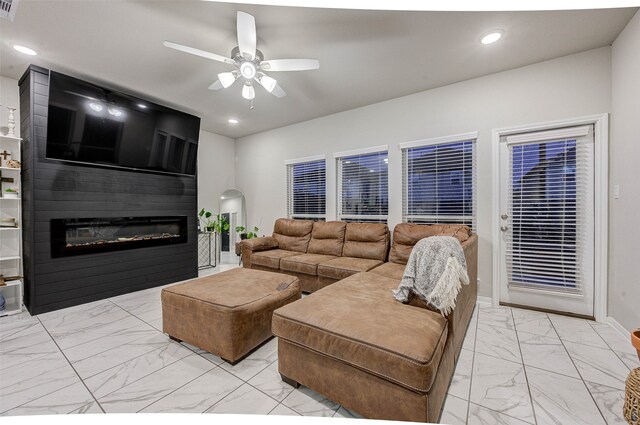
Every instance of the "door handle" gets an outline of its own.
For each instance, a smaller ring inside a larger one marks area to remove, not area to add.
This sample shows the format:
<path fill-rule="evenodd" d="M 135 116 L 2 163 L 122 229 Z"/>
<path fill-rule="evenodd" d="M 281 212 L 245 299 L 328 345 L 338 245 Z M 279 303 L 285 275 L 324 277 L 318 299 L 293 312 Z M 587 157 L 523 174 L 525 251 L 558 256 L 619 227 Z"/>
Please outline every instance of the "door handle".
<path fill-rule="evenodd" d="M 501 231 L 506 232 L 508 230 L 508 226 L 501 226 L 500 229 Z"/>

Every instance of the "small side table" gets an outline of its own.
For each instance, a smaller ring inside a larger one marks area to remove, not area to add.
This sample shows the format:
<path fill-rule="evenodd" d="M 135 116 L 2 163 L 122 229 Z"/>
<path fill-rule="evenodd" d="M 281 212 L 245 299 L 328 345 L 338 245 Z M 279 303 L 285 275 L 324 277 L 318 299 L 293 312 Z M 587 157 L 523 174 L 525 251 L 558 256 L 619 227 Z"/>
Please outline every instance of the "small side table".
<path fill-rule="evenodd" d="M 216 267 L 217 263 L 217 259 L 215 255 L 211 254 L 216 252 L 216 240 L 214 232 L 199 232 L 198 235 L 198 268 L 199 270 L 211 268 Z"/>

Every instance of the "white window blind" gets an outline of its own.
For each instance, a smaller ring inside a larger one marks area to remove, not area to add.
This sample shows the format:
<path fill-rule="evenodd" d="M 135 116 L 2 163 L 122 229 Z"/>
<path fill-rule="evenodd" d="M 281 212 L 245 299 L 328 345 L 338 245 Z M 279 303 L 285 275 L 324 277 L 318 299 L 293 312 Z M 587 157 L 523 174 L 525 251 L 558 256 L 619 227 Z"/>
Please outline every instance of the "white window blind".
<path fill-rule="evenodd" d="M 430 224 L 443 223 L 458 223 L 467 225 L 475 231 L 476 225 L 476 176 L 475 139 L 432 144 L 402 149 L 403 165 L 403 222 Z"/>
<path fill-rule="evenodd" d="M 317 160 L 294 163 L 287 164 L 287 214 L 289 218 L 304 219 L 322 221 L 326 219 L 326 159 Z"/>
<path fill-rule="evenodd" d="M 593 225 L 591 217 L 593 212 L 593 138 L 585 136 L 509 145 L 510 176 L 508 191 L 508 232 L 506 248 L 506 257 L 509 285 L 578 294 L 582 294 L 583 268 L 592 266 L 583 263 L 585 250 L 591 250 L 588 240 L 589 227 Z"/>
<path fill-rule="evenodd" d="M 337 158 L 337 219 L 345 221 L 366 222 L 387 222 L 388 214 L 388 153 L 385 151 L 345 156 Z"/>

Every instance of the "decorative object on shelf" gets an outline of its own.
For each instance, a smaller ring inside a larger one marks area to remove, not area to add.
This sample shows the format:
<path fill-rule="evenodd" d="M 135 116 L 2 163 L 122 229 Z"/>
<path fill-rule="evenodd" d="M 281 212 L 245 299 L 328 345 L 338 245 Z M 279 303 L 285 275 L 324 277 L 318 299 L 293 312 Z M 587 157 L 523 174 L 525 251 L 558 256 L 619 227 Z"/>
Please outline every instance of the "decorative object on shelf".
<path fill-rule="evenodd" d="M 19 197 L 19 193 L 17 189 L 9 188 L 8 187 L 5 191 L 4 196 L 6 198 L 11 198 L 16 199 Z"/>
<path fill-rule="evenodd" d="M 7 228 L 17 228 L 18 224 L 16 218 L 12 217 L 7 217 L 5 218 L 1 218 L 0 221 L 0 227 Z"/>
<path fill-rule="evenodd" d="M 253 231 L 245 232 L 246 228 L 243 226 L 236 226 L 235 231 L 240 234 L 241 241 L 242 240 L 256 238 L 258 237 L 258 233 L 259 229 L 258 227 L 254 227 Z"/>
<path fill-rule="evenodd" d="M 19 169 L 21 168 L 21 164 L 20 161 L 14 160 L 7 160 L 5 166 L 8 168 Z"/>
<path fill-rule="evenodd" d="M 4 275 L 0 274 L 0 287 L 7 286 L 7 282 L 22 279 L 22 276 L 7 276 L 5 277 Z"/>
<path fill-rule="evenodd" d="M 5 166 L 4 164 L 8 161 L 7 158 L 11 156 L 11 152 L 6 150 L 0 151 L 0 166 Z"/>
<path fill-rule="evenodd" d="M 200 219 L 200 220 L 205 219 L 203 228 L 204 227 L 205 231 L 211 232 L 214 230 L 213 227 L 213 222 L 210 218 L 212 215 L 212 213 L 202 208 L 198 215 Z"/>
<path fill-rule="evenodd" d="M 10 137 L 16 137 L 14 130 L 15 130 L 15 118 L 14 114 L 17 108 L 7 107 L 8 111 L 8 116 L 7 120 L 8 124 L 7 127 L 8 127 L 8 131 L 7 136 Z"/>
<path fill-rule="evenodd" d="M 637 368 L 631 371 L 626 381 L 626 388 L 624 405 L 623 409 L 624 417 L 630 425 L 640 425 L 640 368 Z"/>

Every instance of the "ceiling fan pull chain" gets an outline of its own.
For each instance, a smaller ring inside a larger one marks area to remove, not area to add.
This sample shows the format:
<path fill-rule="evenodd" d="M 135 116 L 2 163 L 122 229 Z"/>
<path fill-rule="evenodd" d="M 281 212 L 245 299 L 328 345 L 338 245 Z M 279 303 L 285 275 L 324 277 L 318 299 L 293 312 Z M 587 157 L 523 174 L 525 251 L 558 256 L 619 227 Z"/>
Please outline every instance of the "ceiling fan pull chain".
<path fill-rule="evenodd" d="M 250 109 L 253 110 L 254 108 L 254 103 L 252 98 L 250 101 Z"/>

